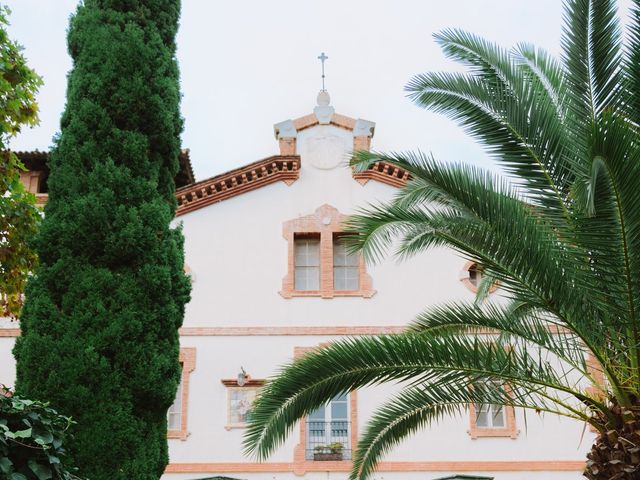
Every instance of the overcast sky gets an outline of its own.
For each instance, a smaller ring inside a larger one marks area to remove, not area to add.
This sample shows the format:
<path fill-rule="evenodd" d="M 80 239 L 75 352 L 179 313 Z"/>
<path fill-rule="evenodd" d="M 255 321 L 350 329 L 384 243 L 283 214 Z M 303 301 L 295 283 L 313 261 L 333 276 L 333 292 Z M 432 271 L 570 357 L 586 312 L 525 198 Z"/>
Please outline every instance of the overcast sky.
<path fill-rule="evenodd" d="M 326 64 L 326 85 L 337 113 L 377 122 L 373 148 L 380 150 L 423 149 L 443 160 L 473 162 L 485 166 L 491 165 L 486 154 L 449 119 L 417 108 L 406 98 L 402 88 L 412 76 L 421 72 L 458 69 L 457 65 L 444 58 L 431 34 L 450 27 L 466 29 L 508 47 L 525 40 L 559 55 L 562 9 L 561 0 L 270 0 L 217 1 L 211 0 L 183 0 L 181 24 L 177 40 L 185 123 L 182 146 L 190 149 L 197 180 L 278 153 L 272 124 L 311 113 L 321 84 L 318 56 L 323 50 L 329 57 Z M 30 66 L 45 78 L 39 96 L 41 125 L 21 133 L 11 146 L 16 150 L 49 149 L 65 104 L 66 75 L 72 65 L 66 49 L 66 28 L 78 0 L 5 0 L 12 10 L 10 35 L 24 46 Z M 621 1 L 621 15 L 626 15 L 630 0 Z"/>

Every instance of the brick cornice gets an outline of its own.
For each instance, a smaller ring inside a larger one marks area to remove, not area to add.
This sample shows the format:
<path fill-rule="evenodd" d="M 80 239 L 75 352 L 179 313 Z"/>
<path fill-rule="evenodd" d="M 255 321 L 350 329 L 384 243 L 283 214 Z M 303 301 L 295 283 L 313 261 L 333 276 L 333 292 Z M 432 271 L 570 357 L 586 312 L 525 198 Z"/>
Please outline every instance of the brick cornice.
<path fill-rule="evenodd" d="M 233 197 L 278 181 L 283 181 L 289 185 L 299 178 L 300 160 L 299 155 L 275 155 L 247 165 L 179 189 L 175 192 L 178 203 L 176 217 L 204 207 Z"/>
<path fill-rule="evenodd" d="M 378 162 L 371 166 L 368 170 L 360 172 L 353 172 L 353 178 L 363 185 L 367 183 L 370 180 L 375 180 L 399 188 L 404 187 L 411 176 L 409 172 L 403 169 L 385 162 Z"/>
<path fill-rule="evenodd" d="M 376 471 L 381 472 L 514 472 L 541 472 L 582 471 L 586 465 L 584 460 L 551 460 L 519 460 L 495 461 L 383 461 L 378 464 Z M 170 463 L 164 473 L 241 473 L 262 472 L 275 473 L 293 472 L 296 464 L 292 462 L 263 463 L 253 462 L 238 462 L 232 463 L 218 462 L 216 463 Z M 325 472 L 349 472 L 352 466 L 351 462 L 308 462 L 312 465 L 306 471 Z"/>
<path fill-rule="evenodd" d="M 378 335 L 398 334 L 406 331 L 406 327 L 389 325 L 374 326 L 356 325 L 312 326 L 281 326 L 275 325 L 261 326 L 256 325 L 252 326 L 217 326 L 183 327 L 179 329 L 180 336 L 210 336 L 214 337 L 223 336 L 313 336 Z M 0 328 L 0 337 L 16 337 L 20 335 L 20 328 Z M 470 329 L 468 333 L 476 335 L 495 335 L 499 333 L 488 329 Z M 552 334 L 566 333 L 568 331 L 562 327 L 554 325 L 548 325 L 547 330 Z"/>

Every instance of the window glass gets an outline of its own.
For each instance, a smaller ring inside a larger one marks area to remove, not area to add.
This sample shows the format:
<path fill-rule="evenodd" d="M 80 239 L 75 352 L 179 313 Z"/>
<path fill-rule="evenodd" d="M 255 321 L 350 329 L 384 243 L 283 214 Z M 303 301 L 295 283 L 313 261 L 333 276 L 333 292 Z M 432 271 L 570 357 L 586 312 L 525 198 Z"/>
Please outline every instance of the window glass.
<path fill-rule="evenodd" d="M 333 273 L 334 289 L 339 291 L 359 290 L 359 257 L 357 253 L 349 253 L 348 249 L 344 241 L 337 235 L 333 241 Z"/>
<path fill-rule="evenodd" d="M 175 399 L 173 403 L 170 407 L 167 413 L 168 430 L 181 430 L 182 403 L 182 376 L 177 390 Z"/>
<path fill-rule="evenodd" d="M 303 237 L 296 237 L 294 241 L 294 263 L 295 267 L 294 278 L 295 290 L 302 291 L 316 291 L 320 289 L 320 241 L 319 237 L 313 237 L 305 236 Z"/>
<path fill-rule="evenodd" d="M 345 394 L 333 398 L 326 406 L 321 407 L 310 414 L 307 420 L 307 450 L 306 458 L 312 460 L 317 459 L 349 459 L 351 454 L 350 445 L 350 422 L 348 414 L 348 398 Z M 325 458 L 323 454 L 330 455 Z"/>
<path fill-rule="evenodd" d="M 478 265 L 474 263 L 474 264 L 470 266 L 468 270 L 469 278 L 470 283 L 476 287 L 480 285 L 482 278 L 482 270 Z"/>
<path fill-rule="evenodd" d="M 476 426 L 483 428 L 502 428 L 506 426 L 504 408 L 499 405 L 494 405 L 482 404 L 480 405 L 476 405 Z"/>

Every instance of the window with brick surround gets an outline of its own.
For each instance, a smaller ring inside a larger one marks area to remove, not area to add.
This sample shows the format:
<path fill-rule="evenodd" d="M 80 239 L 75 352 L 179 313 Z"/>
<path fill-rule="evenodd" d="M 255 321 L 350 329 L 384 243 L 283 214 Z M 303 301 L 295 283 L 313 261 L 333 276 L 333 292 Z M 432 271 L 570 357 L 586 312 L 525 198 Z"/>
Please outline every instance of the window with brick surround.
<path fill-rule="evenodd" d="M 187 427 L 188 413 L 189 383 L 191 374 L 195 368 L 196 348 L 181 348 L 179 358 L 182 369 L 181 379 L 178 388 L 174 402 L 169 409 L 167 413 L 167 428 L 168 430 L 167 437 L 186 440 L 188 435 Z"/>
<path fill-rule="evenodd" d="M 350 253 L 340 235 L 343 231 L 343 223 L 347 218 L 330 205 L 323 205 L 312 214 L 288 221 L 283 224 L 283 235 L 288 243 L 287 273 L 283 280 L 281 294 L 284 298 L 303 297 L 314 297 L 331 298 L 341 296 L 348 296 L 370 298 L 375 294 L 371 278 L 367 273 L 362 255 Z"/>
<path fill-rule="evenodd" d="M 493 404 L 483 404 L 472 404 L 469 406 L 470 414 L 470 428 L 468 432 L 472 439 L 483 437 L 508 437 L 512 439 L 517 438 L 518 433 L 515 420 L 515 411 L 513 407 Z M 509 385 L 502 386 L 496 382 L 497 388 L 504 389 L 509 396 L 510 394 L 510 389 Z"/>
<path fill-rule="evenodd" d="M 477 293 L 478 289 L 483 278 L 483 272 L 482 267 L 475 262 L 469 260 L 464 266 L 460 275 L 460 279 L 467 288 L 474 293 Z M 495 292 L 498 288 L 498 283 L 494 283 L 489 289 L 489 293 Z"/>

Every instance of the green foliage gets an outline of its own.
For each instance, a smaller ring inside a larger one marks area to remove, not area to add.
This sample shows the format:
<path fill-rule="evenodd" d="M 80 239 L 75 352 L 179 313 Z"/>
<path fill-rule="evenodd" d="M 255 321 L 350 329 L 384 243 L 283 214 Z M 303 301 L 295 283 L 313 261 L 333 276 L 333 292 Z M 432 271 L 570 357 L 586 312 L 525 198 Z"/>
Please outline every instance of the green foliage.
<path fill-rule="evenodd" d="M 640 222 L 640 120 L 637 107 L 640 96 L 640 1 L 634 1 L 627 49 L 621 46 L 621 30 L 614 0 L 568 0 L 566 8 L 562 63 L 529 44 L 507 50 L 466 32 L 448 30 L 435 36 L 447 56 L 469 68 L 466 73 L 429 73 L 417 76 L 406 85 L 409 95 L 417 105 L 439 112 L 460 123 L 502 165 L 503 175 L 462 164 L 443 164 L 422 153 L 356 153 L 351 165 L 364 170 L 380 160 L 408 171 L 412 178 L 390 203 L 369 206 L 348 221 L 353 248 L 362 252 L 367 260 L 376 261 L 391 252 L 403 260 L 436 247 L 447 247 L 476 262 L 485 274 L 475 302 L 446 304 L 429 308 L 402 335 L 342 340 L 290 364 L 265 387 L 254 408 L 245 439 L 246 450 L 264 459 L 286 438 L 298 420 L 339 394 L 386 382 L 406 382 L 404 390 L 375 412 L 357 446 L 351 478 L 364 479 L 370 475 L 379 459 L 410 434 L 448 416 L 463 413 L 471 403 L 501 404 L 560 415 L 590 423 L 600 434 L 588 460 L 585 475 L 590 479 L 636 479 L 640 473 L 640 459 L 628 447 L 640 443 Z M 494 305 L 487 296 L 490 284 L 497 280 L 510 301 L 505 305 Z M 493 332 L 489 337 L 472 335 L 476 331 Z"/>
<path fill-rule="evenodd" d="M 16 135 L 24 125 L 31 126 L 37 124 L 38 120 L 35 95 L 42 82 L 40 77 L 28 67 L 20 46 L 9 38 L 7 30 L 9 10 L 5 7 L 0 6 L 0 316 L 18 317 L 22 303 L 22 295 L 28 275 L 34 269 L 37 262 L 37 256 L 30 243 L 38 228 L 40 215 L 35 205 L 35 196 L 26 191 L 20 180 L 20 174 L 25 168 L 14 153 L 7 151 L 10 138 Z"/>
<path fill-rule="evenodd" d="M 78 478 L 64 466 L 66 451 L 64 446 L 70 438 L 69 429 L 73 423 L 70 418 L 61 416 L 46 403 L 38 402 L 11 396 L 9 391 L 3 389 L 0 398 L 0 477 L 10 480 L 70 480 Z"/>
<path fill-rule="evenodd" d="M 183 271 L 183 238 L 180 230 L 169 227 L 176 209 L 174 178 L 178 169 L 181 130 L 179 78 L 174 41 L 178 25 L 179 0 L 84 0 L 71 20 L 67 41 L 74 64 L 68 80 L 67 104 L 50 158 L 49 196 L 42 225 L 35 242 L 41 264 L 28 284 L 21 322 L 22 334 L 13 350 L 17 360 L 17 392 L 29 398 L 49 401 L 52 407 L 79 422 L 68 448 L 70 459 L 81 475 L 95 480 L 158 479 L 167 465 L 166 412 L 173 401 L 180 376 L 178 332 L 191 286 Z"/>

